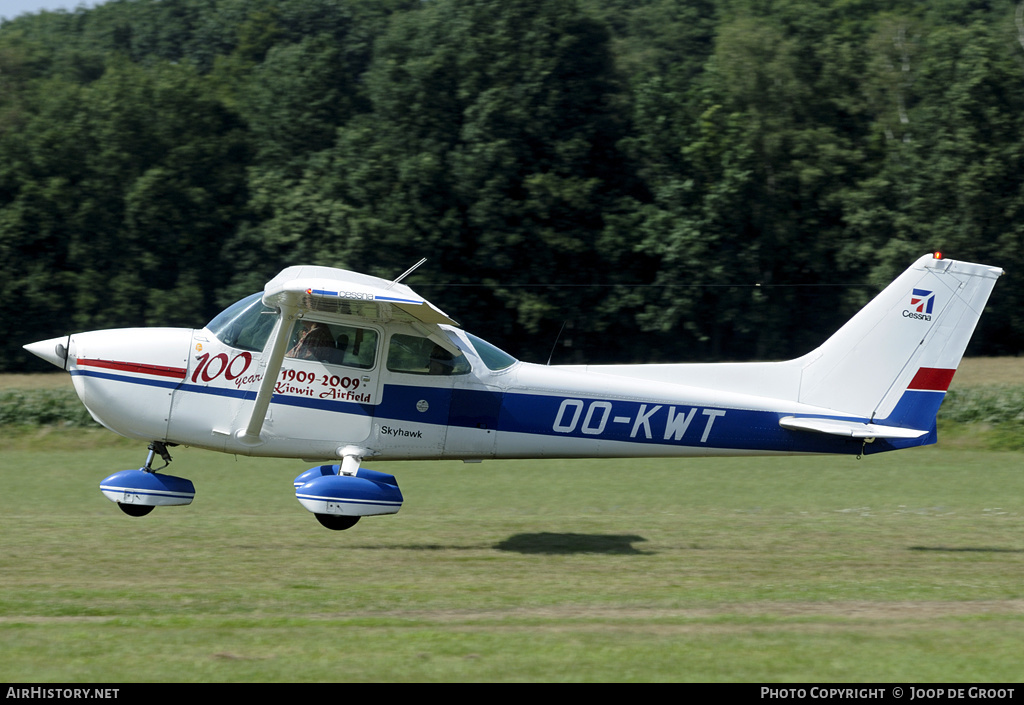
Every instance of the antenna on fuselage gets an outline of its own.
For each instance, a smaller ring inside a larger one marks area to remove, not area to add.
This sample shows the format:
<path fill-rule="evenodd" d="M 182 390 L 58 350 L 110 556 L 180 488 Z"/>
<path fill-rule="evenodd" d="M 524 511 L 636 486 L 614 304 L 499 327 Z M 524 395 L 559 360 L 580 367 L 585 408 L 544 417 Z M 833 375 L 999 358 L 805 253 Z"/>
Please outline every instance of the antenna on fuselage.
<path fill-rule="evenodd" d="M 550 366 L 553 355 L 557 346 L 558 341 L 568 321 L 569 320 L 564 320 L 562 326 L 558 334 L 555 339 L 552 349 L 547 362 L 547 365 Z"/>
<path fill-rule="evenodd" d="M 391 288 L 395 285 L 399 283 L 428 260 L 424 257 L 394 280 L 385 288 L 386 290 Z"/>

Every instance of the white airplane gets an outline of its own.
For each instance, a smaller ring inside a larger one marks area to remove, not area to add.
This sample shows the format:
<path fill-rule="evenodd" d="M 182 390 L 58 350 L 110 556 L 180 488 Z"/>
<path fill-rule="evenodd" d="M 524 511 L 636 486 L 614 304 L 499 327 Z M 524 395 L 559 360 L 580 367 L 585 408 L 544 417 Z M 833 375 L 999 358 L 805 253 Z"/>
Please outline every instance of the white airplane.
<path fill-rule="evenodd" d="M 151 443 L 144 467 L 115 473 L 101 482 L 100 491 L 129 515 L 142 516 L 157 506 L 190 504 L 195 492 L 191 481 L 157 472 L 171 463 L 167 448 L 183 444 L 232 454 L 306 459 L 320 464 L 294 479 L 297 500 L 329 529 L 348 529 L 363 516 L 396 513 L 404 500 L 394 477 L 360 467 L 363 460 L 528 458 L 659 457 L 825 453 L 858 455 L 936 443 L 936 413 L 1001 269 L 946 259 L 937 253 L 919 259 L 816 350 L 788 362 L 546 366 L 523 362 L 461 329 L 447 315 L 399 282 L 413 270 L 392 281 L 333 268 L 300 266 L 286 268 L 263 289 L 224 310 L 203 329 L 137 328 L 78 333 L 25 345 L 30 352 L 70 372 L 79 397 L 97 421 L 116 433 Z M 165 465 L 152 468 L 157 453 Z"/>

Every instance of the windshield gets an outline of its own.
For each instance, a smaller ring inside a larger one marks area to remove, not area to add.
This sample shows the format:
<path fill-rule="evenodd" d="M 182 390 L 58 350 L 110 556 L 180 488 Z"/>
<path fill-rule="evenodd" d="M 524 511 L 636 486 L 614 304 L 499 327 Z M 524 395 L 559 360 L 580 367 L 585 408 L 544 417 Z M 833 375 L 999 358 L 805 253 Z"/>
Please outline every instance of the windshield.
<path fill-rule="evenodd" d="M 234 348 L 256 352 L 263 350 L 277 320 L 277 311 L 262 304 L 262 292 L 249 296 L 237 302 L 223 311 L 206 326 L 220 341 Z"/>
<path fill-rule="evenodd" d="M 467 333 L 466 334 L 480 358 L 488 369 L 495 371 L 503 370 L 511 366 L 517 362 L 515 358 L 487 342 L 471 334 Z"/>

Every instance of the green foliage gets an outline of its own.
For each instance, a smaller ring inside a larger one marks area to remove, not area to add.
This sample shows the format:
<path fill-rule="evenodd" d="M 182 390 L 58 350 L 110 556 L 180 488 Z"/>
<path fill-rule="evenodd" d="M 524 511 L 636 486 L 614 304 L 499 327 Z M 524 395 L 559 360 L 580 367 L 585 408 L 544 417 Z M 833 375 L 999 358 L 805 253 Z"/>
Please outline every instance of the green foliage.
<path fill-rule="evenodd" d="M 950 389 L 939 411 L 938 418 L 940 426 L 940 443 L 948 431 L 955 440 L 969 433 L 972 442 L 978 447 L 994 450 L 1019 451 L 1024 449 L 1024 386 L 1014 385 L 992 385 Z"/>
<path fill-rule="evenodd" d="M 82 427 L 94 427 L 98 426 L 83 405 L 73 389 L 40 389 L 32 390 L 10 389 L 0 391 L 0 427 L 39 426 Z"/>
<path fill-rule="evenodd" d="M 935 250 L 1017 271 L 1024 269 L 1024 54 L 1012 8 L 898 0 L 831 2 L 736 0 L 551 0 L 118 0 L 94 8 L 23 16 L 0 25 L 0 294 L 4 301 L 0 369 L 39 369 L 19 347 L 28 341 L 86 328 L 152 324 L 197 326 L 287 265 L 308 262 L 395 276 L 423 255 L 431 259 L 410 284 L 489 339 L 526 359 L 546 360 L 557 336 L 556 362 L 776 358 L 802 355 L 923 251 Z M 1024 348 L 1024 287 L 1001 281 L 970 352 L 1012 354 Z"/>
<path fill-rule="evenodd" d="M 1024 386 L 980 386 L 949 390 L 941 408 L 940 416 L 945 419 L 962 423 L 978 423 L 993 424 L 1015 422 L 1024 424 Z"/>

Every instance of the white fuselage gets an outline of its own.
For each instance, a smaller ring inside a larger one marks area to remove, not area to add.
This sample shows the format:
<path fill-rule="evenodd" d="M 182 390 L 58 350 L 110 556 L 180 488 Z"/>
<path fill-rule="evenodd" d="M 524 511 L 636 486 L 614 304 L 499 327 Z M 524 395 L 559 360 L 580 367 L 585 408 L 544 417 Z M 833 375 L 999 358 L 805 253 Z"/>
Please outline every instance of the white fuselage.
<path fill-rule="evenodd" d="M 455 376 L 433 376 L 390 371 L 380 351 L 368 370 L 310 360 L 287 359 L 281 368 L 258 443 L 242 437 L 266 368 L 263 353 L 232 348 L 204 329 L 124 329 L 71 335 L 67 365 L 79 395 L 97 421 L 122 435 L 244 455 L 330 459 L 342 458 L 344 448 L 357 446 L 376 459 L 687 456 L 725 454 L 817 452 L 858 452 L 860 444 L 780 430 L 778 418 L 793 414 L 836 413 L 788 400 L 643 378 L 643 366 L 603 367 L 599 372 L 577 367 L 545 366 L 519 362 L 497 372 L 487 368 L 460 330 L 445 328 L 470 361 L 472 370 Z M 378 328 L 381 338 L 406 329 L 401 323 Z M 769 374 L 750 367 L 748 375 Z M 678 377 L 687 366 L 673 366 Z"/>
<path fill-rule="evenodd" d="M 32 352 L 68 370 L 85 405 L 99 422 L 124 436 L 240 454 L 317 459 L 414 458 L 634 457 L 761 453 L 845 453 L 874 452 L 935 442 L 935 414 L 1001 269 L 925 255 L 917 261 L 816 350 L 790 361 L 715 365 L 541 366 L 522 362 L 451 325 L 454 321 L 403 285 L 345 271 L 318 267 L 288 267 L 259 293 L 231 305 L 203 329 L 125 329 L 83 333 L 27 345 Z"/>

